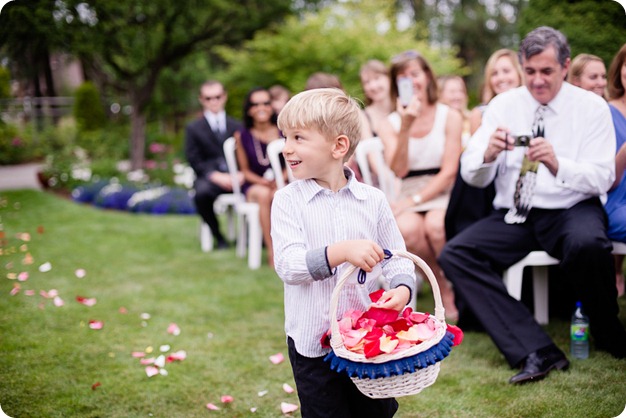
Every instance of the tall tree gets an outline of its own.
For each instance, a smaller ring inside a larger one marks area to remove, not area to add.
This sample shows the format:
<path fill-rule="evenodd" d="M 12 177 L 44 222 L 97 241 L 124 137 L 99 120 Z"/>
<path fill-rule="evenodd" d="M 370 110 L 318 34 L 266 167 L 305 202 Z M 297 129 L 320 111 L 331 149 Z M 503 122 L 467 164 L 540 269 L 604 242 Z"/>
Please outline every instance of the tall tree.
<path fill-rule="evenodd" d="M 32 90 L 32 94 L 36 97 L 56 95 L 50 64 L 50 53 L 61 46 L 61 35 L 58 31 L 53 16 L 54 2 L 47 0 L 17 0 L 9 3 L 4 6 L 0 15 L 0 51 L 8 60 L 10 69 L 27 81 Z M 44 86 L 40 82 L 44 80 Z"/>
<path fill-rule="evenodd" d="M 144 159 L 146 111 L 159 76 L 165 68 L 172 67 L 192 52 L 204 49 L 211 52 L 216 45 L 234 46 L 251 37 L 255 31 L 269 24 L 280 20 L 291 12 L 291 0 L 242 0 L 235 2 L 224 0 L 129 0 L 122 2 L 106 0 L 56 0 L 56 17 L 72 35 L 72 48 L 84 61 L 90 64 L 89 69 L 101 80 L 127 95 L 132 106 L 131 125 L 131 164 L 133 169 L 140 168 Z"/>
<path fill-rule="evenodd" d="M 517 41 L 516 19 L 519 15 L 519 10 L 527 0 L 493 0 L 489 1 L 479 0 L 396 0 L 397 7 L 402 10 L 411 12 L 415 20 L 419 22 L 428 22 L 430 41 L 435 44 L 452 45 L 458 48 L 457 56 L 463 60 L 470 69 L 467 79 L 471 92 L 477 90 L 478 84 L 482 78 L 482 69 L 488 58 L 495 50 L 505 47 L 516 47 Z"/>
<path fill-rule="evenodd" d="M 546 25 L 556 28 L 566 35 L 571 48 L 572 58 L 581 53 L 588 53 L 596 55 L 603 59 L 607 66 L 619 49 L 626 41 L 626 19 L 624 7 L 616 1 L 610 0 L 533 0 L 523 9 L 519 23 L 519 33 L 522 37 L 536 27 Z"/>
<path fill-rule="evenodd" d="M 229 98 L 242 97 L 249 88 L 256 85 L 269 86 L 276 83 L 286 86 L 294 93 L 303 90 L 308 77 L 315 72 L 328 72 L 338 76 L 344 88 L 350 95 L 362 98 L 359 69 L 367 60 L 376 58 L 388 64 L 392 56 L 409 49 L 418 50 L 425 56 L 438 74 L 447 73 L 465 74 L 460 60 L 454 57 L 455 52 L 452 48 L 430 46 L 424 38 L 424 26 L 414 24 L 400 31 L 393 10 L 388 8 L 389 2 L 378 0 L 361 0 L 356 2 L 343 2 L 325 7 L 318 13 L 309 13 L 299 17 L 291 17 L 278 27 L 273 27 L 258 32 L 253 39 L 236 48 L 218 48 L 219 53 L 228 64 L 228 70 L 222 75 L 229 85 Z"/>

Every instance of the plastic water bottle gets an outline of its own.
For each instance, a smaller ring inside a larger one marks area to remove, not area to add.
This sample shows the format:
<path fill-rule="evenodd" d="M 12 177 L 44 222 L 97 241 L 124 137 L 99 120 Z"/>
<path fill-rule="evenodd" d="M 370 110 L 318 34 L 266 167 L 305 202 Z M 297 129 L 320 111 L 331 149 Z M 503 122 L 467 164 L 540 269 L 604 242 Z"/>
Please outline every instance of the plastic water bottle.
<path fill-rule="evenodd" d="M 571 323 L 570 334 L 571 336 L 570 347 L 571 357 L 579 359 L 587 359 L 589 354 L 589 319 L 587 315 L 585 315 L 582 309 L 582 305 L 579 300 L 576 304 L 576 308 L 572 316 Z"/>

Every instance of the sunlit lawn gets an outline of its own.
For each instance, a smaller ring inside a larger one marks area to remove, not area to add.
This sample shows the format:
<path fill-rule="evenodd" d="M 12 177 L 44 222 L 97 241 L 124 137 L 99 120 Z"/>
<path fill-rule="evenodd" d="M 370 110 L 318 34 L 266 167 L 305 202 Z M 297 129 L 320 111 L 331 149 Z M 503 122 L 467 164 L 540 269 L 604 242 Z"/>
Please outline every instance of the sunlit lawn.
<path fill-rule="evenodd" d="M 10 417 L 281 417 L 281 402 L 298 404 L 296 393 L 286 393 L 283 383 L 295 387 L 288 360 L 274 365 L 268 358 L 278 352 L 287 356 L 283 330 L 282 283 L 267 265 L 254 272 L 232 250 L 202 254 L 198 238 L 199 222 L 195 216 L 155 216 L 106 211 L 80 205 L 47 193 L 31 191 L 0 192 L 0 229 L 3 233 L 0 261 L 0 406 Z M 626 362 L 592 350 L 590 360 L 573 361 L 570 372 L 552 374 L 543 382 L 514 388 L 506 382 L 513 373 L 486 335 L 468 332 L 464 342 L 443 362 L 438 382 L 418 395 L 400 399 L 399 417 L 612 417 L 619 415 L 626 404 Z M 130 354 L 143 351 L 147 358 L 170 354 L 184 349 L 186 359 L 165 364 L 167 375 L 146 376 L 146 366 Z M 554 318 L 547 329 L 563 350 L 568 350 L 568 323 Z M 426 287 L 418 301 L 420 310 L 432 310 L 431 294 Z M 59 307 L 39 293 L 55 289 L 65 305 Z M 90 307 L 77 302 L 76 296 L 96 298 L 97 303 Z M 182 330 L 178 336 L 168 333 L 168 326 L 174 322 Z M 102 330 L 90 329 L 89 320 L 103 321 Z M 620 299 L 622 319 L 626 324 L 626 301 Z M 233 396 L 233 403 L 221 403 L 222 395 Z M 29 274 L 26 281 L 15 279 L 22 271 Z M 76 269 L 85 269 L 86 277 L 77 278 Z M 39 270 L 44 263 L 51 263 L 49 272 Z M 214 403 L 220 410 L 207 410 L 206 404 Z M 21 286 L 17 295 L 10 294 L 15 285 Z M 168 352 L 159 352 L 162 345 L 169 345 Z M 23 264 L 30 256 L 33 264 Z"/>

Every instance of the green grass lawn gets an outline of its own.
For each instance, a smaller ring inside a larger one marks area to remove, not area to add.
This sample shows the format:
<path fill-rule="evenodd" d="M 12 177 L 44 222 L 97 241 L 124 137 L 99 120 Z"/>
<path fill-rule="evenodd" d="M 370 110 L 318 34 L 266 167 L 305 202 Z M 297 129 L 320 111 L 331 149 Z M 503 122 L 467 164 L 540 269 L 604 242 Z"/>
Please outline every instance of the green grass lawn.
<path fill-rule="evenodd" d="M 50 194 L 33 191 L 0 192 L 0 281 L 0 406 L 9 417 L 281 417 L 281 402 L 298 404 L 297 395 L 283 391 L 285 382 L 295 388 L 288 360 L 274 365 L 268 358 L 278 352 L 287 356 L 283 325 L 282 283 L 267 265 L 256 271 L 248 270 L 246 260 L 235 257 L 234 249 L 206 254 L 201 252 L 198 236 L 199 222 L 195 216 L 156 216 L 107 211 L 80 205 Z M 617 417 L 626 406 L 626 363 L 592 349 L 589 360 L 573 361 L 569 372 L 552 373 L 545 381 L 518 387 L 506 383 L 513 373 L 486 334 L 468 332 L 462 345 L 454 348 L 449 358 L 443 361 L 437 383 L 417 395 L 400 399 L 399 417 Z M 145 357 L 158 357 L 162 344 L 171 346 L 167 354 L 185 349 L 187 359 L 166 364 L 167 375 L 147 376 L 144 365 L 130 353 L 152 351 Z M 563 351 L 568 351 L 568 323 L 554 318 L 546 328 Z M 417 300 L 420 310 L 432 310 L 433 302 L 427 287 Z M 39 293 L 55 289 L 65 305 L 58 307 Z M 76 296 L 96 298 L 98 303 L 90 307 L 76 302 Z M 102 330 L 89 329 L 89 320 L 103 321 Z M 178 336 L 166 332 L 172 322 L 182 330 Z M 626 323 L 626 299 L 620 300 L 622 322 Z M 29 273 L 26 282 L 11 278 L 22 272 Z M 234 402 L 225 404 L 220 401 L 222 395 L 232 395 Z M 41 272 L 38 267 L 49 262 L 51 271 Z M 86 276 L 78 279 L 74 271 L 84 268 Z M 214 403 L 220 410 L 207 410 L 206 403 Z M 21 285 L 18 294 L 9 294 L 16 284 Z"/>

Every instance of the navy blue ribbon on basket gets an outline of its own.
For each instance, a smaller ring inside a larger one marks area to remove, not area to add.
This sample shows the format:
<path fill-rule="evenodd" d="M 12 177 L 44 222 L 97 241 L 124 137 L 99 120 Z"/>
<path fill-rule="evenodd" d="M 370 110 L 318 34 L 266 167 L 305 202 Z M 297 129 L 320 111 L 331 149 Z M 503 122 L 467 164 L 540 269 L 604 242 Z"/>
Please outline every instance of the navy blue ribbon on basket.
<path fill-rule="evenodd" d="M 359 269 L 359 271 L 357 275 L 357 279 L 358 283 L 362 285 L 365 284 L 366 280 L 366 274 L 367 274 L 363 269 Z M 385 255 L 384 259 L 390 259 L 393 255 L 390 250 L 385 249 L 383 250 Z"/>

